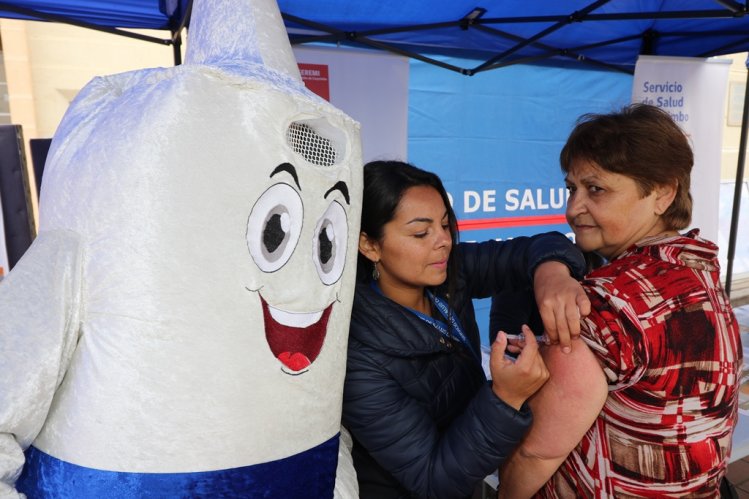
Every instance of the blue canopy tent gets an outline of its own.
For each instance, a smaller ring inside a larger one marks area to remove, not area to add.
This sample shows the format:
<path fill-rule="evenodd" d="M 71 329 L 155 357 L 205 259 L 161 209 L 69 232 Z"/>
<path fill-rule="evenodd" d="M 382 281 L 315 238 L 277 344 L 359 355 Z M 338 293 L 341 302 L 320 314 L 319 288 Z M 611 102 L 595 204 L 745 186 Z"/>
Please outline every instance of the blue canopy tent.
<path fill-rule="evenodd" d="M 638 55 L 643 54 L 705 57 L 749 50 L 749 21 L 747 4 L 731 0 L 636 0 L 571 0 L 561 5 L 553 1 L 531 2 L 512 0 L 487 7 L 480 6 L 473 0 L 422 0 L 365 2 L 348 2 L 344 0 L 279 0 L 293 43 L 321 42 L 364 45 L 428 61 L 468 75 L 513 64 L 568 60 L 631 72 Z M 189 0 L 61 0 L 55 1 L 18 0 L 0 2 L 0 17 L 63 22 L 169 45 L 178 44 L 180 29 L 189 23 Z M 476 66 L 469 68 L 451 66 L 430 58 L 429 54 L 447 54 L 481 60 Z M 142 28 L 168 30 L 173 36 L 162 39 L 135 34 L 118 28 Z"/>
<path fill-rule="evenodd" d="M 361 46 L 394 52 L 468 76 L 517 64 L 559 64 L 631 73 L 640 54 L 704 57 L 749 51 L 749 1 L 712 0 L 570 0 L 566 2 L 510 0 L 477 4 L 475 0 L 388 0 L 351 2 L 344 0 L 278 0 L 293 44 L 317 42 Z M 189 23 L 190 0 L 18 0 L 0 2 L 0 17 L 61 22 L 132 37 L 173 47 L 175 64 L 180 64 L 181 32 Z M 729 243 L 726 289 L 730 292 L 746 146 L 749 99 L 745 98 L 740 146 Z M 147 28 L 168 31 L 169 35 L 163 38 L 140 35 L 121 28 Z M 442 56 L 460 57 L 475 64 L 459 66 Z"/>

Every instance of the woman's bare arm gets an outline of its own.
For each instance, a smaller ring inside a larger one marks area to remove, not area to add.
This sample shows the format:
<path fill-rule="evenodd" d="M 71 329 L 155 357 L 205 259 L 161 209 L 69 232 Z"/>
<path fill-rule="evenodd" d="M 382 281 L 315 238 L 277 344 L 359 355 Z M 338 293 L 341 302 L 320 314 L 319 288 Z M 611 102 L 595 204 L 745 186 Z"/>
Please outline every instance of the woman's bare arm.
<path fill-rule="evenodd" d="M 543 357 L 550 374 L 549 380 L 529 401 L 533 416 L 533 425 L 519 447 L 501 469 L 499 498 L 529 498 L 546 483 L 578 443 L 597 418 L 605 402 L 608 392 L 607 382 L 600 364 L 584 341 L 577 339 L 571 342 L 572 348 L 570 353 L 562 353 L 560 344 L 543 347 Z"/>

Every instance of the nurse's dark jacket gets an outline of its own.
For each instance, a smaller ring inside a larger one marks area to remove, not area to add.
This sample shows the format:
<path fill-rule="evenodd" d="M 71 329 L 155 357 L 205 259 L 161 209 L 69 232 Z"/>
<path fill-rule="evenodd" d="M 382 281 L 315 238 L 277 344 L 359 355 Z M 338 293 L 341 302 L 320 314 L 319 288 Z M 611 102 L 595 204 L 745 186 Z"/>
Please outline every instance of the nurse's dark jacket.
<path fill-rule="evenodd" d="M 384 499 L 405 497 L 446 498 L 467 498 L 484 477 L 496 470 L 519 442 L 531 424 L 531 414 L 525 405 L 518 411 L 504 403 L 493 392 L 480 363 L 480 338 L 471 299 L 489 297 L 499 289 L 523 289 L 530 285 L 532 272 L 539 263 L 548 260 L 564 261 L 575 276 L 581 279 L 585 267 L 581 254 L 563 234 L 549 233 L 528 238 L 522 237 L 503 242 L 461 243 L 453 253 L 461 262 L 457 296 L 452 302 L 470 347 L 453 337 L 445 337 L 434 327 L 411 311 L 386 298 L 369 283 L 358 283 L 352 313 L 343 406 L 343 423 L 354 438 L 353 455 L 362 498 Z"/>

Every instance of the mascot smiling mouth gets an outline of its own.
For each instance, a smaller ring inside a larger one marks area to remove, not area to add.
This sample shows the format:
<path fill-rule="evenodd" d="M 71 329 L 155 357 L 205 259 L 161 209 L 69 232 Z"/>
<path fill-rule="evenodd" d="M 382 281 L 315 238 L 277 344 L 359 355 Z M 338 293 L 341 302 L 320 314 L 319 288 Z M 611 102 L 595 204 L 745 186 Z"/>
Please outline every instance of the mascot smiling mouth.
<path fill-rule="evenodd" d="M 262 296 L 260 296 L 262 306 L 265 328 L 266 339 L 274 356 L 295 375 L 302 374 L 315 361 L 322 347 L 326 335 L 328 320 L 334 304 L 331 304 L 321 311 L 308 313 L 289 312 L 270 306 Z"/>

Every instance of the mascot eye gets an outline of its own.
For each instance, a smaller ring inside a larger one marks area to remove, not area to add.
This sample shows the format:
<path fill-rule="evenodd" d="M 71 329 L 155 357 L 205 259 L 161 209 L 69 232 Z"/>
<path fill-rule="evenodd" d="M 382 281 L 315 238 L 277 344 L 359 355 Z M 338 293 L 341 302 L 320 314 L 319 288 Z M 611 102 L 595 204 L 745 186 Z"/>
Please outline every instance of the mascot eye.
<path fill-rule="evenodd" d="M 347 216 L 343 206 L 337 202 L 332 202 L 317 224 L 314 232 L 313 249 L 313 260 L 318 273 L 324 285 L 330 285 L 338 281 L 343 271 L 345 260 L 348 233 Z"/>
<path fill-rule="evenodd" d="M 273 272 L 281 268 L 290 258 L 296 246 L 301 232 L 303 216 L 303 207 L 301 199 L 297 191 L 287 184 L 280 183 L 271 187 L 262 194 L 255 204 L 249 216 L 247 227 L 247 243 L 251 256 L 260 269 L 265 272 Z"/>

